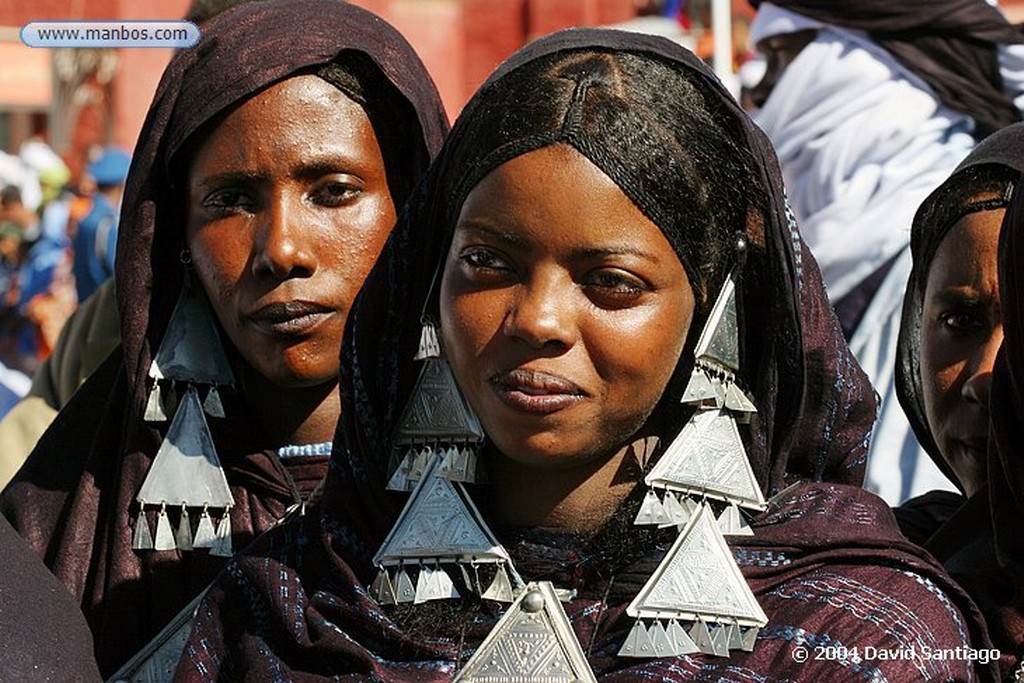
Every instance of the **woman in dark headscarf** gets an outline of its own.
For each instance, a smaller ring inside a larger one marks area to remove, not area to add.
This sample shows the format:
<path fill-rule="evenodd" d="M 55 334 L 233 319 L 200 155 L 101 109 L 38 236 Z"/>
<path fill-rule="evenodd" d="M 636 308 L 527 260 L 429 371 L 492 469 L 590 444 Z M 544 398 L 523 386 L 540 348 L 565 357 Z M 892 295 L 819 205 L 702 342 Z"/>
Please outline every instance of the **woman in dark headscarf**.
<path fill-rule="evenodd" d="M 342 347 L 343 414 L 321 511 L 272 531 L 230 563 L 200 607 L 176 677 L 186 681 L 291 679 L 318 680 L 344 674 L 383 680 L 573 680 L 819 680 L 856 675 L 891 680 L 973 680 L 988 675 L 978 662 L 928 659 L 923 652 L 983 642 L 969 602 L 930 558 L 902 539 L 884 502 L 859 488 L 875 404 L 872 389 L 850 355 L 810 258 L 787 211 L 779 171 L 769 144 L 703 62 L 668 40 L 613 31 L 576 30 L 539 39 L 502 65 L 468 104 L 359 295 Z M 467 487 L 476 448 L 490 484 Z M 748 531 L 736 505 L 754 509 L 752 536 L 721 536 Z M 381 492 L 415 484 L 408 499 Z M 439 322 L 445 357 L 433 342 L 433 322 Z"/>
<path fill-rule="evenodd" d="M 1002 340 L 996 256 L 999 228 L 1018 174 L 1024 169 L 1024 123 L 1005 127 L 982 142 L 922 204 L 915 215 L 911 236 L 913 266 L 904 298 L 896 365 L 896 393 L 919 442 L 944 474 L 960 488 L 960 494 L 938 490 L 919 496 L 896 509 L 897 518 L 908 538 L 927 547 L 953 574 L 969 568 L 953 558 L 968 546 L 987 537 L 987 493 L 985 489 L 991 374 L 996 352 Z"/>
<path fill-rule="evenodd" d="M 447 126 L 440 99 L 426 70 L 407 42 L 381 19 L 359 8 L 331 0 L 304 0 L 292 3 L 252 3 L 230 9 L 205 23 L 200 44 L 176 55 L 161 81 L 134 155 L 121 217 L 116 275 L 123 342 L 61 412 L 1 500 L 5 515 L 79 600 L 93 631 L 101 670 L 107 676 L 149 640 L 207 586 L 232 552 L 314 497 L 326 471 L 330 441 L 340 409 L 337 393 L 337 350 L 350 305 L 409 192 L 439 146 Z M 206 423 L 199 401 L 213 417 Z"/>
<path fill-rule="evenodd" d="M 985 616 L 994 645 L 1003 653 L 1000 662 L 1004 679 L 1014 681 L 1024 653 L 1024 630 L 1020 582 L 1022 561 L 1018 542 L 1020 513 L 1015 446 L 1021 412 L 1014 360 L 1020 346 L 1020 298 L 1015 267 L 1019 269 L 1020 173 L 1024 168 L 1024 124 L 1014 124 L 988 137 L 928 199 L 917 212 L 912 237 L 914 268 L 904 304 L 896 380 L 900 400 L 923 446 L 960 489 L 961 495 L 938 491 L 910 500 L 895 511 L 903 532 L 931 552 L 976 601 Z"/>

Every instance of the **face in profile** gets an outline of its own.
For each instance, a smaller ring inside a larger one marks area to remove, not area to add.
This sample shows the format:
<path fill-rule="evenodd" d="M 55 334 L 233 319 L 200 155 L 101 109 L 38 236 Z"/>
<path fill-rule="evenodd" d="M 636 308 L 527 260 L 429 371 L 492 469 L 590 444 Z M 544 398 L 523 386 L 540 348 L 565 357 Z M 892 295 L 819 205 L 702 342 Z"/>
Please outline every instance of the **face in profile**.
<path fill-rule="evenodd" d="M 763 107 L 785 71 L 805 47 L 817 37 L 817 29 L 806 29 L 790 33 L 770 36 L 758 42 L 757 49 L 765 58 L 765 74 L 758 84 L 746 90 L 744 94 L 755 108 Z"/>
<path fill-rule="evenodd" d="M 346 317 L 355 296 L 395 222 L 395 210 L 388 187 L 383 158 L 371 124 L 363 109 L 333 86 L 313 75 L 303 75 L 286 80 L 261 92 L 230 113 L 199 147 L 189 169 L 187 239 L 196 273 L 227 336 L 248 363 L 262 376 L 281 387 L 313 386 L 337 380 L 340 344 Z"/>
<path fill-rule="evenodd" d="M 555 145 L 526 153 L 495 168 L 468 194 L 458 218 L 444 271 L 441 290 L 441 325 L 446 353 L 458 381 L 493 444 L 505 456 L 528 465 L 553 466 L 576 463 L 606 455 L 629 439 L 648 417 L 666 387 L 680 356 L 694 311 L 694 297 L 686 272 L 666 237 L 597 166 L 569 146 Z"/>
<path fill-rule="evenodd" d="M 1004 209 L 968 214 L 952 227 L 939 246 L 930 267 L 925 291 L 921 329 L 921 369 L 924 404 L 927 421 L 940 452 L 956 474 L 967 494 L 971 495 L 984 483 L 988 438 L 988 403 L 993 363 L 1003 337 L 998 290 L 997 259 L 998 236 Z"/>

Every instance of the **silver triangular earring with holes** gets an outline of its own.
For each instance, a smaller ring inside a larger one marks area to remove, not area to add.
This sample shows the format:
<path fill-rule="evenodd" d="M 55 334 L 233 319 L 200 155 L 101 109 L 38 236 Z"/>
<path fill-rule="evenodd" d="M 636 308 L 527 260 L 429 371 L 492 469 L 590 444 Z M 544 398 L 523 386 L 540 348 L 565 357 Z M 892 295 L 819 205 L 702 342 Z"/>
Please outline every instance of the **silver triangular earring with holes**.
<path fill-rule="evenodd" d="M 690 637 L 702 651 L 721 656 L 728 655 L 732 632 L 728 630 L 709 631 L 708 624 L 720 624 L 727 627 L 759 628 L 767 624 L 767 618 L 744 579 L 720 530 L 710 506 L 705 503 L 696 511 L 659 566 L 627 608 L 627 615 L 638 619 L 634 628 L 635 638 L 627 638 L 619 656 L 646 657 L 664 656 L 658 649 L 667 649 L 672 640 L 667 634 L 673 631 L 673 622 L 692 622 Z M 675 638 L 680 651 L 668 654 L 683 654 L 691 645 L 688 640 Z M 643 620 L 655 622 L 645 637 L 639 635 Z M 742 641 L 736 638 L 735 643 L 738 649 Z M 666 638 L 660 637 L 664 630 Z"/>
<path fill-rule="evenodd" d="M 471 566 L 477 572 L 482 565 L 492 566 L 496 576 L 482 598 L 511 601 L 510 583 L 507 572 L 511 571 L 518 585 L 522 584 L 511 565 L 511 558 L 488 527 L 460 482 L 450 480 L 437 474 L 442 462 L 436 457 L 431 459 L 397 520 L 373 560 L 379 571 L 377 580 L 378 592 L 384 596 L 383 586 L 402 584 L 401 574 L 407 576 L 410 570 L 418 571 L 414 602 L 457 597 L 458 593 L 446 571 L 453 565 Z M 480 588 L 471 584 L 466 587 L 474 591 Z M 437 576 L 438 572 L 445 573 L 445 577 Z M 392 580 L 391 572 L 397 572 Z"/>
<path fill-rule="evenodd" d="M 437 454 L 444 456 L 444 464 L 437 474 L 452 481 L 477 482 L 478 465 L 477 456 L 484 439 L 483 428 L 459 389 L 447 360 L 443 357 L 436 328 L 429 320 L 423 324 L 419 349 L 415 358 L 423 362 L 420 374 L 396 426 L 393 441 L 396 450 L 392 457 L 393 468 L 388 485 L 389 490 L 411 490 L 422 476 L 427 460 Z"/>
<path fill-rule="evenodd" d="M 182 256 L 185 267 L 184 281 L 176 304 L 148 373 L 152 383 L 145 413 L 147 421 L 161 421 L 167 419 L 169 411 L 163 402 L 161 387 L 170 392 L 174 383 L 206 386 L 206 402 L 211 416 L 224 417 L 218 387 L 233 387 L 234 379 L 214 318 L 204 293 L 191 280 L 188 263 L 190 258 L 185 250 Z"/>

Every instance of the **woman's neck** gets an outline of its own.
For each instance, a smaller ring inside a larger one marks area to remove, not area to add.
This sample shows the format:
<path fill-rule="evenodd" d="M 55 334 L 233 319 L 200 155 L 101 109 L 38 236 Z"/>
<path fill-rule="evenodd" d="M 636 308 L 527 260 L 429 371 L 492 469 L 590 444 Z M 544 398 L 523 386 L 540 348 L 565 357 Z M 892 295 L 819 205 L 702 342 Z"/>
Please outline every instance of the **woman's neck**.
<path fill-rule="evenodd" d="M 310 387 L 290 388 L 271 383 L 250 368 L 246 368 L 244 382 L 244 400 L 263 441 L 269 446 L 319 443 L 332 441 L 341 410 L 336 381 Z"/>
<path fill-rule="evenodd" d="M 541 526 L 565 529 L 581 533 L 595 532 L 608 520 L 641 479 L 642 470 L 658 441 L 656 437 L 641 437 L 613 453 L 611 457 L 560 469 L 547 469 L 524 465 L 493 451 L 487 461 L 493 515 L 499 524 L 505 526 Z"/>

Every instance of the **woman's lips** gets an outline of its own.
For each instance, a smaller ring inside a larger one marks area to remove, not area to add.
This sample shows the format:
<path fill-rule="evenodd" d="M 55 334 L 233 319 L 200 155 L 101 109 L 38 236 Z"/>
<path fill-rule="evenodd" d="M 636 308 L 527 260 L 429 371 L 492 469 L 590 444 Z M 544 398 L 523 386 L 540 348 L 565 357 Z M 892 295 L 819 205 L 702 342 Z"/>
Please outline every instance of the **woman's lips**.
<path fill-rule="evenodd" d="M 308 335 L 315 328 L 335 312 L 332 308 L 317 303 L 302 301 L 292 301 L 269 304 L 261 307 L 248 316 L 249 320 L 264 333 L 275 336 L 287 336 L 291 337 Z"/>
<path fill-rule="evenodd" d="M 574 405 L 585 398 L 585 391 L 574 383 L 564 378 L 546 373 L 526 370 L 514 370 L 496 374 L 490 378 L 490 383 L 498 397 L 507 405 L 515 410 L 527 413 L 544 415 L 553 413 Z"/>

